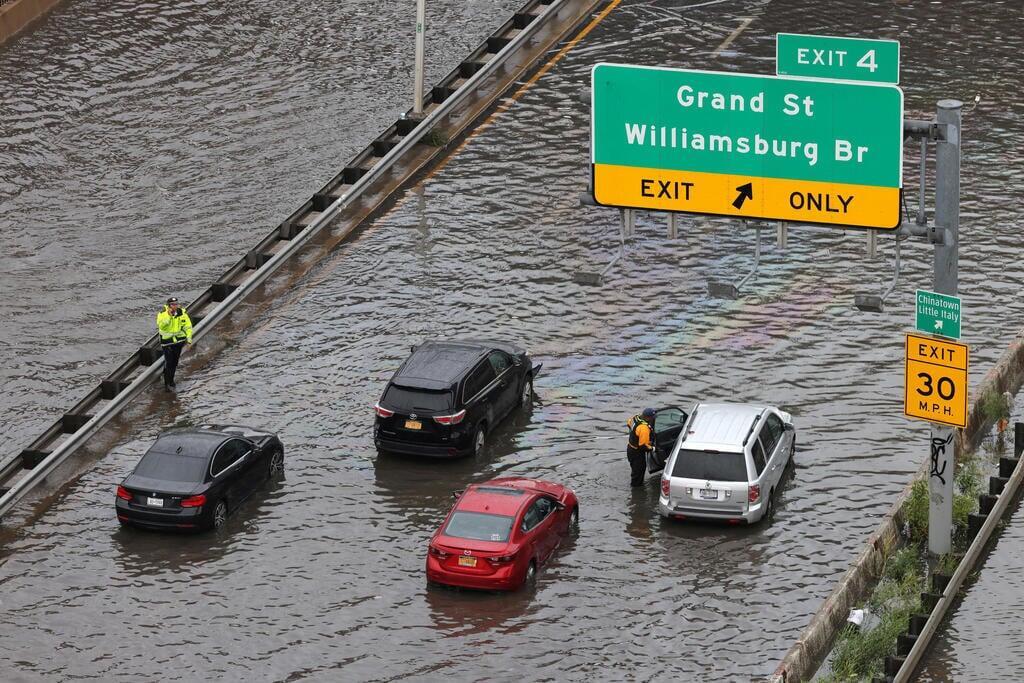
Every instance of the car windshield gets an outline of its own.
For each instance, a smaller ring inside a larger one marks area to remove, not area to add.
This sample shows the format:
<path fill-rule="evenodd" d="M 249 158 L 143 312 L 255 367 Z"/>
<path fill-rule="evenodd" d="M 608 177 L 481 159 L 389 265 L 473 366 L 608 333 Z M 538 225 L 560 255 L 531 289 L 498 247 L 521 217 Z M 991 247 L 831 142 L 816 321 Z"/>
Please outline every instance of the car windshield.
<path fill-rule="evenodd" d="M 134 474 L 145 477 L 163 481 L 189 483 L 199 483 L 203 482 L 206 470 L 207 458 L 166 453 L 150 450 L 144 456 L 134 470 Z"/>
<path fill-rule="evenodd" d="M 409 388 L 391 384 L 382 400 L 382 404 L 389 409 L 407 413 L 416 411 L 439 412 L 450 410 L 451 406 L 451 392 Z"/>
<path fill-rule="evenodd" d="M 735 482 L 747 482 L 747 473 L 744 455 L 740 453 L 708 450 L 694 450 L 680 449 L 676 457 L 672 473 L 672 477 L 707 480 Z"/>
<path fill-rule="evenodd" d="M 468 512 L 454 512 L 444 532 L 447 536 L 476 540 L 502 542 L 507 541 L 514 517 L 482 513 Z"/>

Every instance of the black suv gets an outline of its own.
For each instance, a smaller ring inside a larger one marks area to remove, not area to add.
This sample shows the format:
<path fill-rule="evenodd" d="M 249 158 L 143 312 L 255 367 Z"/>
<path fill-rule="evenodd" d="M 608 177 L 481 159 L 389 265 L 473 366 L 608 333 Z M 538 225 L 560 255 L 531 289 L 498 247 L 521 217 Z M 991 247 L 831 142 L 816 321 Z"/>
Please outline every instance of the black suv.
<path fill-rule="evenodd" d="M 445 341 L 424 343 L 413 348 L 412 354 L 395 373 L 375 407 L 374 441 L 378 450 L 415 455 L 451 457 L 480 453 L 484 447 L 486 434 L 516 407 L 529 405 L 532 400 L 533 380 L 542 366 L 533 364 L 526 351 L 511 344 L 488 341 Z"/>

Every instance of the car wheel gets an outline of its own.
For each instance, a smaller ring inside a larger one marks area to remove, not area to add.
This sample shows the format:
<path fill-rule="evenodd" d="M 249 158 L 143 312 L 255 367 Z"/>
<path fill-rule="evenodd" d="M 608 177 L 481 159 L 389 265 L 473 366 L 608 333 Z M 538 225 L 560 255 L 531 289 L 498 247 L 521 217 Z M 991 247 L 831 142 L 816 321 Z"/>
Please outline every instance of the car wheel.
<path fill-rule="evenodd" d="M 276 450 L 271 453 L 268 468 L 268 478 L 274 479 L 283 473 L 283 452 L 280 450 Z"/>
<path fill-rule="evenodd" d="M 531 560 L 527 569 L 524 581 L 524 585 L 527 589 L 531 589 L 536 586 L 537 574 L 537 568 L 535 560 Z"/>
<path fill-rule="evenodd" d="M 569 520 L 569 525 L 568 525 L 570 533 L 578 533 L 579 529 L 579 510 L 578 505 L 572 509 Z"/>
<path fill-rule="evenodd" d="M 221 529 L 225 524 L 227 520 L 227 516 L 228 512 L 226 503 L 221 499 L 216 505 L 213 512 L 213 529 Z"/>
<path fill-rule="evenodd" d="M 532 377 L 527 376 L 524 380 L 523 387 L 520 398 L 520 406 L 527 407 L 531 406 L 533 398 L 533 388 Z"/>
<path fill-rule="evenodd" d="M 479 425 L 474 433 L 473 442 L 473 453 L 475 457 L 481 456 L 485 447 L 485 434 L 483 425 Z"/>

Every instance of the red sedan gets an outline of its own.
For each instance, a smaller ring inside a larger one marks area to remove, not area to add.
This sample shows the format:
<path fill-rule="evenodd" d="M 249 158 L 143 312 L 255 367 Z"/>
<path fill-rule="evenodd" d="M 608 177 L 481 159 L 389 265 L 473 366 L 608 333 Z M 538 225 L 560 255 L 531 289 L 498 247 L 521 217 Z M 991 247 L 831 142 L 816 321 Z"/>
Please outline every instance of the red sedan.
<path fill-rule="evenodd" d="M 460 587 L 495 590 L 512 590 L 534 582 L 538 569 L 553 553 L 565 535 L 578 527 L 578 499 L 571 489 L 555 483 L 521 478 L 502 478 L 470 486 L 460 494 L 442 526 L 431 538 L 426 563 L 428 581 Z"/>

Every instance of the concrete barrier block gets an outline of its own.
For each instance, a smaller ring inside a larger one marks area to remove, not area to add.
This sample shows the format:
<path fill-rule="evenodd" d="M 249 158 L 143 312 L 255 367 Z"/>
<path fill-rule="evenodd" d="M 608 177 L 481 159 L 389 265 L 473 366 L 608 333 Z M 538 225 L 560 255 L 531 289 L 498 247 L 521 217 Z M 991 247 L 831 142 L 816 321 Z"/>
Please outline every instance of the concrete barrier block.
<path fill-rule="evenodd" d="M 162 352 L 159 346 L 141 346 L 138 351 L 140 364 L 144 366 L 150 366 L 162 357 Z"/>
<path fill-rule="evenodd" d="M 968 543 L 972 542 L 980 531 L 987 518 L 987 514 L 981 514 L 969 513 L 968 520 L 967 533 Z"/>
<path fill-rule="evenodd" d="M 130 383 L 110 380 L 103 380 L 100 387 L 101 393 L 101 398 L 105 400 L 112 400 L 122 391 L 130 385 Z"/>
<path fill-rule="evenodd" d="M 899 634 L 897 638 L 897 656 L 901 656 L 905 657 L 909 653 L 917 639 L 917 635 L 903 634 Z"/>
<path fill-rule="evenodd" d="M 896 676 L 905 661 L 905 657 L 897 656 L 889 656 L 885 658 L 884 671 L 887 676 Z"/>
<path fill-rule="evenodd" d="M 82 428 L 92 417 L 92 415 L 68 413 L 62 416 L 61 421 L 62 431 L 67 434 L 71 434 Z"/>
<path fill-rule="evenodd" d="M 26 449 L 21 452 L 20 456 L 22 463 L 22 467 L 25 469 L 32 469 L 36 466 L 52 452 Z"/>
<path fill-rule="evenodd" d="M 979 512 L 984 515 L 988 515 L 992 510 L 999 497 L 995 495 L 983 494 L 979 496 Z"/>
<path fill-rule="evenodd" d="M 990 479 L 989 491 L 990 495 L 1000 495 L 1004 489 L 1008 481 L 1008 478 L 1002 477 L 998 477 L 992 476 Z"/>
<path fill-rule="evenodd" d="M 943 594 L 951 579 L 951 575 L 936 573 L 931 576 L 932 589 L 936 594 Z"/>
<path fill-rule="evenodd" d="M 233 292 L 238 289 L 238 285 L 218 282 L 213 284 L 211 287 L 211 297 L 214 302 L 222 302 Z"/>
<path fill-rule="evenodd" d="M 1012 474 L 1017 465 L 1018 461 L 1016 458 L 1000 457 L 999 462 L 999 476 L 1008 479 Z"/>

